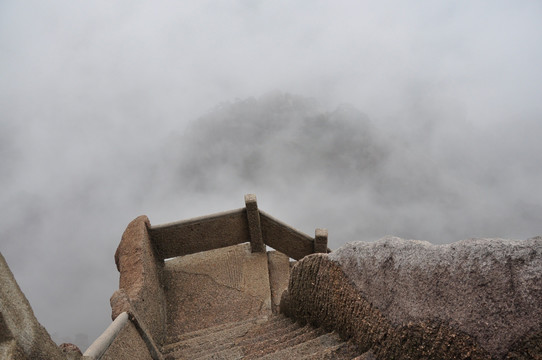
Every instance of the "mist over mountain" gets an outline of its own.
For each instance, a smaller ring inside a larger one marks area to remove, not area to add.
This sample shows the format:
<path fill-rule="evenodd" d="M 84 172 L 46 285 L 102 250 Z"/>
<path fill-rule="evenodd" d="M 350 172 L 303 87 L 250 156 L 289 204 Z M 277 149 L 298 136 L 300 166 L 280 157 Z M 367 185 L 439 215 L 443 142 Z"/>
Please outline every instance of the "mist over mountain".
<path fill-rule="evenodd" d="M 352 105 L 341 105 L 331 110 L 324 109 L 316 100 L 285 93 L 275 92 L 256 98 L 249 98 L 221 104 L 186 127 L 183 133 L 170 137 L 157 175 L 166 186 L 165 194 L 174 194 L 177 200 L 198 197 L 200 202 L 253 191 L 260 197 L 264 211 L 267 203 L 291 223 L 310 233 L 318 226 L 330 228 L 330 244 L 335 247 L 352 240 L 374 240 L 386 234 L 444 243 L 477 236 L 532 236 L 527 229 L 537 229 L 535 217 L 520 215 L 514 211 L 520 200 L 524 206 L 528 198 L 509 195 L 515 176 L 501 172 L 508 166 L 522 166 L 518 161 L 533 162 L 530 157 L 514 158 L 511 154 L 514 150 L 495 144 L 491 157 L 485 158 L 479 147 L 475 151 L 472 147 L 487 135 L 488 128 L 478 129 L 467 124 L 460 124 L 461 132 L 449 131 L 462 119 L 442 117 L 440 123 L 417 112 L 410 131 L 390 127 L 388 123 L 378 123 Z M 541 208 L 534 203 L 528 209 L 536 212 Z M 493 156 L 500 152 L 509 154 L 508 158 Z M 500 142 L 501 133 L 494 141 Z"/>
<path fill-rule="evenodd" d="M 542 5 L 538 2 L 508 3 L 405 1 L 283 2 L 143 2 L 3 0 L 0 9 L 0 249 L 40 321 L 58 340 L 81 333 L 93 341 L 110 323 L 109 297 L 119 285 L 113 255 L 127 224 L 138 215 L 146 214 L 154 225 L 241 207 L 245 193 L 256 193 L 260 209 L 311 235 L 316 227 L 328 228 L 331 249 L 353 240 L 371 241 L 388 234 L 440 243 L 471 237 L 528 238 L 542 233 L 542 141 L 542 66 Z"/>
<path fill-rule="evenodd" d="M 251 98 L 220 106 L 188 127 L 186 131 L 170 148 L 170 152 L 178 157 L 170 159 L 180 180 L 178 184 L 200 192 L 237 190 L 245 186 L 249 188 L 256 186 L 268 188 L 304 187 L 308 184 L 318 183 L 324 192 L 338 188 L 344 191 L 355 189 L 368 180 L 386 157 L 385 149 L 376 137 L 374 129 L 366 116 L 352 107 L 344 105 L 330 112 L 319 109 L 316 102 L 302 97 L 279 93 L 265 96 L 259 99 Z"/>

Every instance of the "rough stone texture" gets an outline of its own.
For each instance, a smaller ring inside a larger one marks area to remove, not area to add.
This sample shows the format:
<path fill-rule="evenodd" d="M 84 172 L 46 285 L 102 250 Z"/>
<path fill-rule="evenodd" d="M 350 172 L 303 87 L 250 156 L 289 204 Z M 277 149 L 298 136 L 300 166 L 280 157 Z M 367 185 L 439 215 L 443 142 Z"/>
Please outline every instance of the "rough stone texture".
<path fill-rule="evenodd" d="M 287 255 L 291 258 L 298 260 L 314 252 L 314 240 L 309 236 L 276 219 L 260 210 L 260 220 L 263 238 L 265 244 Z"/>
<path fill-rule="evenodd" d="M 82 353 L 80 349 L 75 344 L 69 343 L 62 343 L 59 347 L 63 353 L 75 353 L 81 356 L 82 356 Z"/>
<path fill-rule="evenodd" d="M 128 321 L 103 355 L 100 360 L 115 360 L 122 359 L 145 360 L 153 360 L 144 341 L 141 338 L 136 328 L 132 322 Z"/>
<path fill-rule="evenodd" d="M 164 293 L 161 280 L 163 265 L 163 261 L 157 257 L 156 252 L 150 240 L 148 232 L 149 222 L 147 216 L 140 216 L 130 223 L 124 233 L 115 255 L 115 259 L 120 275 L 119 288 L 125 291 L 131 305 L 137 312 L 139 316 L 138 320 L 143 323 L 157 343 L 162 344 L 165 336 L 166 313 Z M 129 310 L 113 309 L 114 314 Z"/>
<path fill-rule="evenodd" d="M 152 226 L 149 230 L 152 240 L 156 247 L 157 252 L 161 259 L 171 258 L 238 244 L 250 241 L 246 208 L 190 219 L 168 224 Z"/>
<path fill-rule="evenodd" d="M 209 328 L 191 333 L 184 334 L 182 338 L 164 347 L 164 357 L 169 360 L 178 359 L 275 359 L 328 359 L 339 360 L 356 358 L 360 353 L 359 349 L 350 342 L 345 342 L 335 333 L 327 333 L 321 329 L 316 329 L 308 325 L 302 326 L 281 315 L 275 315 L 268 318 L 262 317 Z"/>
<path fill-rule="evenodd" d="M 370 351 L 367 352 L 353 359 L 354 360 L 376 360 L 376 358 L 374 354 Z"/>
<path fill-rule="evenodd" d="M 252 252 L 265 252 L 266 248 L 264 243 L 261 229 L 260 216 L 257 204 L 256 196 L 252 194 L 245 195 L 246 212 L 249 229 L 250 236 L 251 248 Z"/>
<path fill-rule="evenodd" d="M 0 359 L 13 360 L 26 360 L 28 359 L 20 347 L 18 347 L 15 340 L 7 340 L 0 343 Z"/>
<path fill-rule="evenodd" d="M 445 245 L 433 245 L 427 242 L 407 240 L 388 236 L 374 243 L 354 242 L 346 245 L 330 255 L 330 259 L 337 262 L 363 298 L 374 306 L 396 327 L 410 324 L 413 330 L 420 324 L 429 320 L 433 325 L 422 330 L 431 332 L 438 331 L 432 327 L 442 324 L 469 335 L 493 357 L 502 358 L 518 342 L 524 342 L 534 336 L 539 338 L 542 324 L 542 238 L 519 241 L 496 239 L 471 239 Z M 538 345 L 524 345 L 532 351 L 533 346 L 538 347 L 538 356 L 542 356 L 540 341 L 535 341 Z"/>
<path fill-rule="evenodd" d="M 65 354 L 67 360 L 78 360 L 82 357 L 82 353 L 80 349 L 75 345 L 70 343 L 62 343 L 59 347 L 61 351 Z"/>
<path fill-rule="evenodd" d="M 155 360 L 162 360 L 160 348 L 154 340 L 154 339 L 150 334 L 149 330 L 146 328 L 145 324 L 140 321 L 140 317 L 136 315 L 135 311 L 134 313 L 129 313 L 129 318 L 132 323 L 138 331 L 139 335 L 144 342 L 151 356 Z"/>
<path fill-rule="evenodd" d="M 287 289 L 289 280 L 290 264 L 288 256 L 277 251 L 270 251 L 267 253 L 268 259 L 269 276 L 271 295 L 272 307 L 273 313 L 278 313 L 282 293 Z"/>
<path fill-rule="evenodd" d="M 232 322 L 271 313 L 271 297 L 266 253 L 251 253 L 250 244 L 245 243 L 238 245 L 180 257 L 166 261 L 164 269 L 164 280 L 167 302 L 168 335 L 172 336 L 224 323 Z"/>
<path fill-rule="evenodd" d="M 135 312 L 126 293 L 125 289 L 119 289 L 114 292 L 110 299 L 110 304 L 112 311 L 112 320 L 115 320 L 120 314 L 124 312 L 131 313 Z"/>
<path fill-rule="evenodd" d="M 63 359 L 65 357 L 57 346 L 52 340 L 47 332 L 38 322 L 32 310 L 28 301 L 16 282 L 3 256 L 0 253 L 0 354 L 2 354 L 2 358 L 25 359 Z"/>
<path fill-rule="evenodd" d="M 346 275 L 338 263 L 329 259 L 328 255 L 316 254 L 307 257 L 297 263 L 292 270 L 288 291 L 283 296 L 281 303 L 281 312 L 302 322 L 309 322 L 314 325 L 339 332 L 343 338 L 351 338 L 362 352 L 372 351 L 377 359 L 490 359 L 490 355 L 473 340 L 469 335 L 438 322 L 425 321 L 394 326 L 377 307 L 365 298 L 354 284 Z"/>
<path fill-rule="evenodd" d="M 511 347 L 511 351 L 507 354 L 507 359 L 542 359 L 542 331 L 540 331 L 525 339 L 523 339 L 517 342 Z"/>
<path fill-rule="evenodd" d="M 316 228 L 315 232 L 314 245 L 314 253 L 327 253 L 328 247 L 327 248 L 328 238 L 328 233 L 327 229 Z"/>
<path fill-rule="evenodd" d="M 142 317 L 131 303 L 126 293 L 123 289 L 118 289 L 113 295 L 110 300 L 112 311 L 112 319 L 114 320 L 125 311 L 128 315 L 128 317 L 137 328 L 141 337 L 146 344 L 152 357 L 156 359 L 160 357 L 160 346 L 155 341 L 145 323 L 140 321 Z"/>

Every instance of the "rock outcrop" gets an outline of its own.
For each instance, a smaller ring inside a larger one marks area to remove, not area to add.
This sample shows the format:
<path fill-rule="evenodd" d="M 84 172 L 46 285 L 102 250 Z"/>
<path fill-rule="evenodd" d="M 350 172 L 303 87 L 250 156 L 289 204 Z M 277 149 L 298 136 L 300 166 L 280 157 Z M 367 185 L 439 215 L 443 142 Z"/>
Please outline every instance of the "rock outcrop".
<path fill-rule="evenodd" d="M 446 245 L 435 245 L 425 242 L 388 237 L 374 243 L 352 242 L 328 255 L 319 254 L 306 257 L 293 268 L 288 291 L 283 297 L 281 309 L 292 317 L 339 331 L 343 336 L 353 338 L 363 351 L 371 349 L 379 359 L 399 358 L 404 359 L 466 359 L 539 358 L 542 354 L 542 238 L 519 241 L 496 239 L 472 239 Z"/>
<path fill-rule="evenodd" d="M 78 360 L 82 357 L 82 353 L 78 346 L 74 344 L 70 343 L 62 343 L 59 347 L 61 351 L 65 354 L 66 358 L 66 360 Z"/>
<path fill-rule="evenodd" d="M 52 340 L 45 328 L 38 322 L 28 301 L 16 282 L 11 271 L 0 252 L 0 282 L 1 286 L 0 297 L 0 359 L 64 359 L 66 358 L 62 352 Z"/>

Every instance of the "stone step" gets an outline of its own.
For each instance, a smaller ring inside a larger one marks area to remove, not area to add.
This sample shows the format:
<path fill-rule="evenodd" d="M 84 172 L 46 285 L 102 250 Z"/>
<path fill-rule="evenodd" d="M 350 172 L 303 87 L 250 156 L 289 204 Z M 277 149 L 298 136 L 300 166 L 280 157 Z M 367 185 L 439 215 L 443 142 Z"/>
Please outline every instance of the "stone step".
<path fill-rule="evenodd" d="M 293 330 L 278 337 L 268 338 L 267 340 L 247 346 L 245 353 L 245 359 L 257 359 L 263 356 L 287 347 L 291 347 L 312 339 L 313 339 L 325 332 L 321 329 L 314 328 L 309 325 Z"/>
<path fill-rule="evenodd" d="M 373 352 L 371 350 L 369 351 L 364 353 L 352 359 L 353 360 L 377 360 L 377 359 Z"/>
<path fill-rule="evenodd" d="M 300 358 L 302 360 L 330 360 L 341 359 L 339 351 L 348 345 L 345 343 L 340 343 L 333 346 L 327 347 L 322 350 L 312 354 L 306 355 Z"/>
<path fill-rule="evenodd" d="M 244 339 L 254 339 L 261 336 L 269 336 L 272 334 L 278 333 L 282 331 L 289 331 L 288 329 L 295 327 L 300 327 L 292 320 L 284 316 L 271 316 L 267 322 L 261 324 L 253 329 Z"/>
<path fill-rule="evenodd" d="M 259 318 L 249 320 L 236 323 L 230 323 L 228 327 L 218 326 L 212 329 L 204 329 L 208 331 L 201 330 L 199 336 L 187 336 L 186 339 L 164 346 L 162 352 L 163 354 L 178 353 L 183 352 L 190 353 L 205 348 L 210 349 L 214 343 L 219 342 L 224 344 L 228 344 L 237 338 L 241 337 L 249 332 L 253 328 L 266 321 L 265 319 Z"/>
<path fill-rule="evenodd" d="M 179 337 L 180 341 L 166 345 L 163 349 L 164 358 L 169 360 L 180 359 L 200 360 L 223 359 L 227 360 L 240 359 L 338 359 L 353 359 L 361 354 L 352 343 L 343 341 L 336 333 L 327 333 L 322 329 L 313 327 L 309 325 L 301 326 L 282 315 L 277 315 L 269 318 L 263 317 L 254 318 L 249 320 L 226 324 L 207 329 L 185 334 Z"/>
<path fill-rule="evenodd" d="M 259 318 L 232 324 L 228 326 L 217 326 L 206 331 L 201 330 L 197 332 L 201 336 L 191 336 L 195 334 L 185 334 L 186 339 L 172 344 L 166 345 L 163 349 L 163 353 L 173 356 L 175 358 L 187 358 L 194 359 L 223 351 L 236 346 L 244 346 L 251 343 L 258 342 L 282 335 L 300 327 L 291 320 L 283 316 L 274 316 L 266 322 L 266 318 Z"/>
<path fill-rule="evenodd" d="M 238 343 L 239 346 L 254 346 L 254 344 L 262 343 L 271 339 L 279 338 L 286 335 L 299 330 L 301 327 L 299 324 L 292 321 L 290 319 L 286 322 L 277 323 L 275 327 L 268 327 L 268 326 L 259 328 L 252 332 L 248 334 L 242 339 Z"/>
<path fill-rule="evenodd" d="M 240 348 L 243 355 L 246 355 L 248 350 L 259 344 L 264 343 L 272 339 L 283 337 L 283 338 L 288 334 L 299 332 L 300 326 L 288 319 L 288 321 L 278 321 L 271 324 L 264 324 L 257 327 L 253 327 L 250 331 L 236 338 L 235 340 L 228 343 L 219 339 L 207 345 L 202 349 L 198 349 L 194 352 L 185 352 L 182 356 L 188 356 L 194 359 L 218 358 L 214 355 L 218 353 L 224 354 L 237 353 Z M 277 328 L 273 328 L 274 323 Z"/>
<path fill-rule="evenodd" d="M 360 353 L 357 347 L 352 342 L 348 341 L 349 342 L 341 342 L 335 346 L 329 347 L 317 353 L 308 355 L 302 358 L 302 360 L 350 360 L 357 356 Z"/>
<path fill-rule="evenodd" d="M 193 357 L 191 358 L 199 360 L 220 359 L 257 359 L 275 352 L 284 350 L 286 347 L 294 348 L 298 345 L 308 341 L 310 341 L 323 332 L 316 329 L 308 327 L 302 327 L 294 330 L 277 338 L 272 338 L 268 337 L 264 340 L 254 343 L 243 341 L 243 344 L 235 345 L 221 351 L 215 352 L 211 349 L 202 354 L 198 357 Z M 280 341 L 285 339 L 285 342 Z"/>
<path fill-rule="evenodd" d="M 300 342 L 292 346 L 288 346 L 291 344 L 285 344 L 285 347 L 277 346 L 277 350 L 265 356 L 258 358 L 261 359 L 270 360 L 293 359 L 311 358 L 309 356 L 316 356 L 320 353 L 324 352 L 329 348 L 335 347 L 341 343 L 340 337 L 335 333 L 324 333 L 317 337 Z"/>
<path fill-rule="evenodd" d="M 226 323 L 202 329 L 178 335 L 168 336 L 166 340 L 166 344 L 163 348 L 167 348 L 176 344 L 177 343 L 193 338 L 202 336 L 223 330 L 231 328 L 242 325 L 248 323 L 268 323 L 272 321 L 279 321 L 273 317 L 265 315 L 261 316 L 255 317 L 240 321 Z M 281 317 L 280 320 L 284 320 Z"/>

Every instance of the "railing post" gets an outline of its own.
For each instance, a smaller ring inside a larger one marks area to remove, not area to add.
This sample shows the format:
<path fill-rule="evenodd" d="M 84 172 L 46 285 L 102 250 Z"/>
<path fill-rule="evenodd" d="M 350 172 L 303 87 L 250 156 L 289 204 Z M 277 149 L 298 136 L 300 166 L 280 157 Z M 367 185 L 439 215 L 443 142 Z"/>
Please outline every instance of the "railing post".
<path fill-rule="evenodd" d="M 251 252 L 265 252 L 265 245 L 263 241 L 262 230 L 261 232 L 260 215 L 259 210 L 258 210 L 256 197 L 253 193 L 245 195 L 245 200 L 247 216 L 249 231 L 251 247 Z"/>
<path fill-rule="evenodd" d="M 318 228 L 315 230 L 314 247 L 314 253 L 327 253 L 328 232 L 327 229 Z"/>

